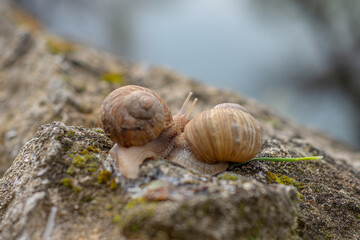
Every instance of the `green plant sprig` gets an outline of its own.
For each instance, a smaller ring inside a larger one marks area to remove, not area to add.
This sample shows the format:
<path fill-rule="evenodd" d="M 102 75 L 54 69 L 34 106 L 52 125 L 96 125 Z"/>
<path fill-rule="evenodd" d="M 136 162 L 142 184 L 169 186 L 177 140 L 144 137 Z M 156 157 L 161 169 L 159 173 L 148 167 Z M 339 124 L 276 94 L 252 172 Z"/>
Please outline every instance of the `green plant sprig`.
<path fill-rule="evenodd" d="M 255 161 L 263 161 L 280 162 L 294 162 L 312 160 L 319 160 L 323 159 L 323 156 L 313 156 L 311 157 L 290 158 L 274 157 L 268 157 L 254 158 L 246 162 L 240 163 L 238 163 L 231 166 L 238 166 L 243 165 L 250 162 Z"/>

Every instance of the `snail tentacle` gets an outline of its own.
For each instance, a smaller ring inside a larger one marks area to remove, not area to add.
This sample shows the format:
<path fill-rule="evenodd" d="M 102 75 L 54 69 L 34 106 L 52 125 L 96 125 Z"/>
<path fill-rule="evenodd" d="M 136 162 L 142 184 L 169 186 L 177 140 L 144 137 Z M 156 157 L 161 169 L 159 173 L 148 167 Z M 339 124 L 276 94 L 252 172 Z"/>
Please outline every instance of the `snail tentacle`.
<path fill-rule="evenodd" d="M 188 107 L 188 106 L 191 96 L 194 94 L 191 92 L 190 91 L 182 106 L 180 110 L 177 114 L 173 116 L 173 122 L 174 120 L 176 127 L 177 125 L 177 130 L 178 134 L 182 134 L 180 133 L 183 132 L 186 125 L 189 121 L 189 118 L 192 111 L 195 105 L 198 100 L 198 98 L 195 98 L 191 104 L 189 108 Z"/>

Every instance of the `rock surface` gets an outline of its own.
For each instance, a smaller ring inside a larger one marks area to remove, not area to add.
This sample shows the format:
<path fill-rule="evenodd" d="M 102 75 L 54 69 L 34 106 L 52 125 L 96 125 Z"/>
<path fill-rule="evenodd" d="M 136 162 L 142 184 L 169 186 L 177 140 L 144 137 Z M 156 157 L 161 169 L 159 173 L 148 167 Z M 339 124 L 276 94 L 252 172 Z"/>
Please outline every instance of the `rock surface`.
<path fill-rule="evenodd" d="M 260 155 L 276 155 L 281 153 L 295 156 L 300 154 L 295 150 L 301 148 L 309 154 L 324 154 L 325 160 L 296 163 L 275 163 L 251 162 L 242 166 L 230 166 L 229 171 L 216 176 L 200 175 L 172 164 L 165 160 L 149 160 L 141 166 L 140 177 L 135 180 L 128 180 L 122 177 L 107 157 L 109 150 L 113 144 L 100 129 L 88 129 L 80 127 L 70 127 L 58 121 L 41 127 L 33 139 L 26 143 L 10 168 L 0 181 L 0 236 L 4 239 L 45 239 L 50 236 L 54 239 L 120 239 L 299 239 L 313 239 L 336 238 L 356 239 L 360 237 L 359 227 L 360 223 L 360 180 L 359 173 L 344 162 L 339 162 L 300 139 L 293 139 L 289 142 L 285 143 L 275 138 L 267 140 Z"/>
<path fill-rule="evenodd" d="M 44 33 L 33 20 L 4 0 L 0 2 L 0 110 L 0 176 L 14 162 L 0 181 L 0 239 L 115 239 L 328 239 L 360 239 L 360 156 L 358 152 L 319 132 L 305 128 L 279 115 L 267 107 L 250 99 L 246 99 L 233 92 L 209 87 L 165 69 L 139 64 L 131 64 L 104 53 L 55 38 Z M 323 155 L 325 160 L 296 163 L 275 163 L 253 162 L 240 166 L 231 165 L 225 173 L 212 177 L 188 171 L 165 160 L 147 161 L 142 165 L 139 179 L 129 181 L 120 176 L 107 156 L 113 143 L 97 128 L 99 111 L 102 100 L 109 92 L 124 84 L 136 84 L 151 88 L 161 95 L 175 113 L 190 90 L 200 99 L 194 111 L 194 115 L 221 102 L 235 102 L 244 105 L 263 125 L 265 140 L 259 156 L 293 157 Z M 88 127 L 71 127 L 67 125 L 83 126 Z"/>
<path fill-rule="evenodd" d="M 68 127 L 58 121 L 48 125 L 42 126 L 34 138 L 25 145 L 9 170 L 1 181 L 0 197 L 1 217 L 0 231 L 4 239 L 13 239 L 25 237 L 31 239 L 46 239 L 50 236 L 54 239 L 117 239 L 121 237 L 148 239 L 248 239 L 248 237 L 266 239 L 288 239 L 296 234 L 298 206 L 296 189 L 281 185 L 265 185 L 251 178 L 232 173 L 221 174 L 217 177 L 201 176 L 174 165 L 165 160 L 149 161 L 142 166 L 139 180 L 129 180 L 117 175 L 106 158 L 111 143 L 99 129 L 92 130 L 76 127 Z"/>
<path fill-rule="evenodd" d="M 0 4 L 0 113 L 0 177 L 4 173 L 18 153 L 20 148 L 34 135 L 39 126 L 57 120 L 69 125 L 79 125 L 87 127 L 94 127 L 98 126 L 100 105 L 105 96 L 111 91 L 124 84 L 136 84 L 151 88 L 164 98 L 174 113 L 178 110 L 189 91 L 193 91 L 195 95 L 199 100 L 194 111 L 194 115 L 223 102 L 235 102 L 244 105 L 257 119 L 261 121 L 268 137 L 274 136 L 281 137 L 286 141 L 289 136 L 297 136 L 303 138 L 337 158 L 342 158 L 360 170 L 360 153 L 319 132 L 304 128 L 280 116 L 269 108 L 250 99 L 246 99 L 231 91 L 215 89 L 204 85 L 166 69 L 139 63 L 128 63 L 106 53 L 62 40 L 43 32 L 37 23 L 18 9 L 10 5 L 9 0 L 2 0 Z"/>

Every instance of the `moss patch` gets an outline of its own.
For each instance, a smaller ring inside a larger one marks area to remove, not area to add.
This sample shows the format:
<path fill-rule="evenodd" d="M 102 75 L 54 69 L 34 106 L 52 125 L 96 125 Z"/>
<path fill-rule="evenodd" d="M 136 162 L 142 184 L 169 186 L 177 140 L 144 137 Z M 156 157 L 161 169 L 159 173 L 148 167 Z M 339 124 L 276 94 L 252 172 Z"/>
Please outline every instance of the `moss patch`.
<path fill-rule="evenodd" d="M 120 214 L 116 214 L 113 218 L 112 222 L 113 220 L 113 223 L 117 223 L 121 221 L 122 218 Z"/>
<path fill-rule="evenodd" d="M 111 176 L 111 172 L 110 172 L 106 170 L 102 171 L 101 170 L 97 178 L 98 179 L 97 182 L 100 183 L 106 183 L 110 180 Z"/>
<path fill-rule="evenodd" d="M 65 54 L 71 52 L 72 52 L 76 49 L 75 48 L 74 44 L 59 39 L 53 38 L 49 38 L 46 45 L 49 52 L 52 54 L 56 55 L 61 54 Z"/>
<path fill-rule="evenodd" d="M 135 199 L 131 199 L 124 207 L 124 210 L 129 210 L 139 205 L 142 205 L 147 203 L 150 201 L 148 201 L 144 198 L 133 198 Z"/>
<path fill-rule="evenodd" d="M 109 72 L 107 73 L 106 73 L 101 76 L 101 80 L 114 84 L 118 84 L 123 85 L 124 83 L 124 77 L 122 73 L 119 73 Z"/>
<path fill-rule="evenodd" d="M 76 192 L 76 194 L 80 192 L 82 189 L 81 187 L 77 186 L 74 185 L 72 179 L 68 178 L 65 178 L 61 180 L 60 183 L 65 187 L 69 189 L 72 189 L 75 194 Z"/>
<path fill-rule="evenodd" d="M 220 179 L 234 181 L 238 180 L 238 175 L 234 174 L 235 173 L 226 172 L 221 174 L 218 177 L 218 179 Z"/>
<path fill-rule="evenodd" d="M 268 183 L 276 183 L 286 185 L 291 185 L 297 187 L 298 190 L 300 190 L 304 188 L 305 187 L 304 183 L 300 182 L 298 182 L 294 179 L 279 173 L 273 173 L 269 171 L 268 172 Z"/>
<path fill-rule="evenodd" d="M 104 171 L 100 171 L 97 177 L 97 182 L 101 184 L 107 184 L 111 190 L 116 190 L 118 186 L 117 185 L 115 178 L 111 178 L 112 174 L 112 173 L 107 170 L 102 170 Z"/>
<path fill-rule="evenodd" d="M 148 220 L 153 216 L 155 212 L 157 207 L 157 203 L 145 201 L 142 197 L 137 199 L 133 199 L 128 202 L 125 206 L 121 215 L 120 226 L 126 236 L 135 236 L 139 234 L 142 230 L 146 228 Z"/>
<path fill-rule="evenodd" d="M 115 179 L 111 179 L 110 182 L 110 186 L 109 186 L 111 190 L 113 190 L 117 189 L 118 186 L 117 185 Z"/>
<path fill-rule="evenodd" d="M 69 178 L 65 178 L 61 180 L 61 184 L 65 187 L 68 188 L 72 188 L 73 187 L 72 180 Z"/>
<path fill-rule="evenodd" d="M 80 170 L 84 170 L 84 171 L 89 173 L 94 172 L 96 171 L 99 165 L 99 160 L 100 162 L 99 156 L 95 153 L 99 153 L 100 151 L 99 149 L 95 147 L 90 145 L 85 149 L 82 148 L 77 151 L 73 151 L 73 154 L 69 154 L 68 156 L 72 158 L 72 162 L 71 166 L 67 169 L 66 173 L 70 175 L 74 175 Z"/>

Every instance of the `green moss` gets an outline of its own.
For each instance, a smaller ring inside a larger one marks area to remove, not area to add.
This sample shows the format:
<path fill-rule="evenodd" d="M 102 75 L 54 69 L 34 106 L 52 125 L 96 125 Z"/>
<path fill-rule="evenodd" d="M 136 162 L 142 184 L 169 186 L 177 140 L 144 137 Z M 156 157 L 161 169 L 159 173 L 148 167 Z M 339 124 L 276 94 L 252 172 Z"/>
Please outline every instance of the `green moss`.
<path fill-rule="evenodd" d="M 77 194 L 78 193 L 82 190 L 82 188 L 77 186 L 75 186 L 72 188 L 73 192 Z"/>
<path fill-rule="evenodd" d="M 120 84 L 120 85 L 124 84 L 124 77 L 122 73 L 119 73 L 109 72 L 107 73 L 106 73 L 101 76 L 101 80 L 114 84 Z"/>
<path fill-rule="evenodd" d="M 80 156 L 79 154 L 74 155 L 72 159 L 72 166 L 78 168 L 83 169 L 88 172 L 94 172 L 97 170 L 99 162 L 98 164 L 98 162 L 99 160 L 97 156 L 93 154 L 90 154 L 87 150 L 83 150 L 80 152 Z"/>
<path fill-rule="evenodd" d="M 61 180 L 61 184 L 65 187 L 68 188 L 72 188 L 73 186 L 72 180 L 69 178 L 65 178 Z"/>
<path fill-rule="evenodd" d="M 124 207 L 124 210 L 128 210 L 134 208 L 136 206 L 141 205 L 149 202 L 144 198 L 133 198 L 135 199 L 131 199 Z"/>
<path fill-rule="evenodd" d="M 102 171 L 100 171 L 98 176 L 97 178 L 97 182 L 101 184 L 108 184 L 108 185 L 112 191 L 113 190 L 117 189 L 117 185 L 115 179 L 113 178 L 111 178 L 112 173 L 106 170 Z"/>
<path fill-rule="evenodd" d="M 75 50 L 75 46 L 72 43 L 68 42 L 53 38 L 49 38 L 46 45 L 48 50 L 51 54 L 57 55 L 60 54 L 64 54 L 72 52 Z"/>
<path fill-rule="evenodd" d="M 228 172 L 224 173 L 223 173 L 218 176 L 219 179 L 234 181 L 238 180 L 238 176 L 237 175 L 232 173 L 226 173 Z"/>
<path fill-rule="evenodd" d="M 94 130 L 94 131 L 102 134 L 104 133 L 103 129 L 97 128 L 95 129 Z"/>
<path fill-rule="evenodd" d="M 131 236 L 137 233 L 142 229 L 144 229 L 144 226 L 148 223 L 149 219 L 153 216 L 156 210 L 157 204 L 153 202 L 149 202 L 141 198 L 133 199 L 129 201 L 127 205 L 123 209 L 122 214 L 122 218 L 120 222 L 120 226 L 123 230 L 125 234 Z"/>
<path fill-rule="evenodd" d="M 90 163 L 86 163 L 86 167 L 91 168 L 96 168 L 98 165 L 98 163 L 94 162 L 88 162 Z"/>
<path fill-rule="evenodd" d="M 84 150 L 80 149 L 80 153 L 78 153 L 74 150 L 71 154 L 68 154 L 69 157 L 73 159 L 70 165 L 66 171 L 67 174 L 73 176 L 81 172 L 86 173 L 92 173 L 97 171 L 99 165 L 99 161 L 98 157 L 94 154 L 89 152 L 88 150 Z M 78 192 L 82 190 L 77 188 L 73 191 Z M 71 133 L 71 130 L 67 132 Z"/>
<path fill-rule="evenodd" d="M 299 200 L 299 201 L 303 202 L 304 196 L 302 194 L 298 193 L 297 192 L 297 197 Z"/>
<path fill-rule="evenodd" d="M 75 132 L 70 130 L 66 130 L 65 132 L 66 136 L 71 137 L 73 137 L 75 134 Z"/>
<path fill-rule="evenodd" d="M 66 173 L 70 175 L 74 175 L 76 170 L 75 169 L 73 166 L 71 166 L 67 169 Z"/>
<path fill-rule="evenodd" d="M 122 218 L 120 214 L 116 214 L 113 218 L 113 220 L 112 218 L 113 223 L 117 223 L 121 221 Z"/>
<path fill-rule="evenodd" d="M 294 179 L 287 176 L 283 175 L 279 173 L 280 174 L 271 173 L 273 172 L 268 171 L 268 182 L 271 183 L 275 183 L 287 185 L 291 185 L 297 187 L 298 190 L 300 190 L 304 188 L 305 187 L 304 183 L 300 182 L 298 182 Z"/>
<path fill-rule="evenodd" d="M 79 168 L 83 168 L 85 167 L 85 163 L 86 161 L 84 157 L 79 155 L 75 155 L 73 158 L 73 164 L 74 166 Z"/>
<path fill-rule="evenodd" d="M 140 225 L 139 227 L 138 223 L 134 223 L 129 226 L 129 230 L 132 232 L 138 232 L 140 229 Z"/>
<path fill-rule="evenodd" d="M 105 210 L 109 210 L 108 211 L 113 209 L 113 206 L 111 205 L 106 205 L 105 208 Z"/>
<path fill-rule="evenodd" d="M 117 189 L 117 185 L 115 179 L 111 179 L 110 184 L 110 189 L 113 190 Z"/>
<path fill-rule="evenodd" d="M 273 172 L 268 171 L 268 183 L 276 183 L 277 182 L 277 178 L 276 174 L 272 173 Z"/>
<path fill-rule="evenodd" d="M 99 153 L 100 151 L 100 149 L 95 147 L 91 145 L 90 144 L 87 148 L 87 150 L 92 152 Z"/>
<path fill-rule="evenodd" d="M 278 183 L 286 185 L 290 185 L 297 186 L 297 182 L 294 179 L 284 175 L 280 174 L 278 174 Z"/>
<path fill-rule="evenodd" d="M 111 174 L 112 173 L 106 170 L 103 171 L 100 171 L 99 175 L 98 176 L 98 183 L 106 183 L 110 180 Z"/>
<path fill-rule="evenodd" d="M 65 187 L 69 189 L 71 189 L 74 191 L 72 192 L 79 193 L 82 189 L 83 188 L 74 185 L 71 179 L 69 178 L 65 178 L 61 180 L 61 184 Z"/>
<path fill-rule="evenodd" d="M 89 154 L 89 151 L 87 150 L 83 150 L 79 153 L 82 155 L 86 155 Z"/>

